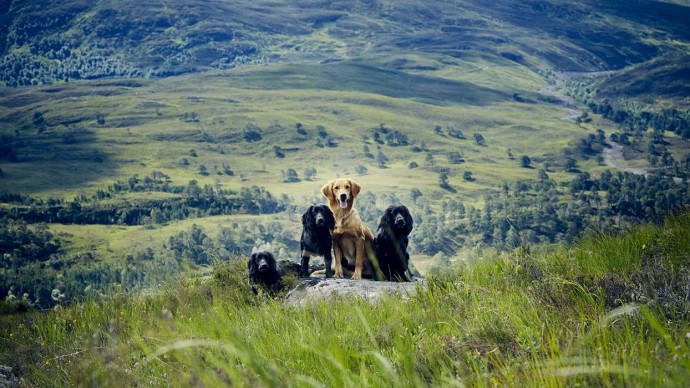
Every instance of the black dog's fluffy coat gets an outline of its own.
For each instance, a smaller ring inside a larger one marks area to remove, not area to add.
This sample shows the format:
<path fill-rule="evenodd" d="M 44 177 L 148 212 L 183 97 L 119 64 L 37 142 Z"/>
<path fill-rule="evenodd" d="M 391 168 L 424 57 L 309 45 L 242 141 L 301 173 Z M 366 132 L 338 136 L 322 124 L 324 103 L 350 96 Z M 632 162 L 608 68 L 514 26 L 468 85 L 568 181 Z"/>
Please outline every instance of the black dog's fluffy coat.
<path fill-rule="evenodd" d="M 309 277 L 309 263 L 311 256 L 323 256 L 325 264 L 326 277 L 330 277 L 334 274 L 331 268 L 332 262 L 332 252 L 333 243 L 331 235 L 331 231 L 335 228 L 335 220 L 332 211 L 325 205 L 312 205 L 307 210 L 302 217 L 303 230 L 300 241 L 301 257 L 301 277 Z"/>
<path fill-rule="evenodd" d="M 408 275 L 409 255 L 407 251 L 408 243 L 408 237 L 412 230 L 414 222 L 407 208 L 403 205 L 388 207 L 381 218 L 374 240 L 374 246 L 379 266 L 387 281 L 412 281 Z"/>
<path fill-rule="evenodd" d="M 271 293 L 280 289 L 282 285 L 281 281 L 284 275 L 288 273 L 292 273 L 296 275 L 300 273 L 300 267 L 297 263 L 293 263 L 286 260 L 278 262 L 270 251 L 260 251 L 252 254 L 248 262 L 249 278 L 249 282 L 253 292 L 257 293 L 257 286 L 261 286 Z"/>

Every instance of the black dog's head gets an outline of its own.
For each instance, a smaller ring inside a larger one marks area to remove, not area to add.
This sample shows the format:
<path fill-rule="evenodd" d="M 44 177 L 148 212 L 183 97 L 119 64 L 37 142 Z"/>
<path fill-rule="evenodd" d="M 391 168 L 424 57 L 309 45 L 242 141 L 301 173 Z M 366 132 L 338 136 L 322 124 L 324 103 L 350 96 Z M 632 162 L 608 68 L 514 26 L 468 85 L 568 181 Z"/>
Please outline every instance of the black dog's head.
<path fill-rule="evenodd" d="M 332 212 L 327 205 L 311 205 L 307 210 L 302 217 L 302 223 L 305 228 L 309 227 L 324 228 L 331 230 L 335 228 L 335 220 Z"/>
<path fill-rule="evenodd" d="M 278 277 L 279 277 L 279 273 L 276 260 L 272 253 L 265 251 L 260 251 L 252 254 L 248 262 L 249 275 L 250 279 L 255 282 L 260 281 L 266 282 L 267 281 L 272 281 Z"/>
<path fill-rule="evenodd" d="M 381 219 L 381 225 L 386 224 L 393 232 L 397 236 L 408 236 L 412 231 L 414 222 L 407 208 L 403 205 L 395 205 L 387 207 Z"/>

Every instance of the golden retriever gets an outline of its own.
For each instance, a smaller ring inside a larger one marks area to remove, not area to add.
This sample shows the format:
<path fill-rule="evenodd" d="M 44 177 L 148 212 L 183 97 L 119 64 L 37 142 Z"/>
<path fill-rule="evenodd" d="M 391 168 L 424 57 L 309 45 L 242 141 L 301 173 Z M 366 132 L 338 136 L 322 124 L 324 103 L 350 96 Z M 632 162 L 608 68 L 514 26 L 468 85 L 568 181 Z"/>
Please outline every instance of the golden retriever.
<path fill-rule="evenodd" d="M 370 230 L 363 222 L 354 206 L 354 201 L 362 187 L 356 182 L 350 179 L 335 179 L 325 184 L 320 191 L 328 198 L 329 206 L 335 218 L 336 224 L 332 232 L 335 267 L 335 278 L 343 278 L 343 260 L 350 267 L 354 266 L 352 279 L 357 280 L 362 279 L 362 276 L 378 278 L 378 274 L 375 255 L 372 248 L 374 236 Z"/>

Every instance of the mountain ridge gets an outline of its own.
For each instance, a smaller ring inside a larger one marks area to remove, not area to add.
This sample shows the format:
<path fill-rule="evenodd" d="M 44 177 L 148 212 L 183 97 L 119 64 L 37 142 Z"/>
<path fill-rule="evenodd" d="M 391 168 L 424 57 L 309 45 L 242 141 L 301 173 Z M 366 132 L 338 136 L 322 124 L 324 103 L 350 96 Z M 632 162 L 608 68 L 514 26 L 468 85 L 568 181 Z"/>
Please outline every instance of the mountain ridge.
<path fill-rule="evenodd" d="M 363 58 L 400 53 L 439 54 L 453 58 L 490 56 L 495 59 L 502 57 L 533 68 L 552 68 L 563 71 L 611 70 L 652 59 L 662 52 L 683 50 L 690 39 L 682 24 L 690 15 L 690 8 L 671 3 L 636 1 L 612 1 L 601 7 L 595 2 L 562 3 L 557 1 L 516 2 L 507 0 L 481 5 L 467 1 L 438 2 L 400 1 L 396 3 L 303 1 L 286 4 L 267 1 L 216 2 L 162 1 L 148 2 L 100 0 L 95 2 L 80 0 L 61 1 L 43 0 L 35 2 L 6 1 L 0 25 L 0 79 L 12 86 L 106 77 L 156 77 L 260 63 L 304 61 L 318 63 L 325 60 Z"/>

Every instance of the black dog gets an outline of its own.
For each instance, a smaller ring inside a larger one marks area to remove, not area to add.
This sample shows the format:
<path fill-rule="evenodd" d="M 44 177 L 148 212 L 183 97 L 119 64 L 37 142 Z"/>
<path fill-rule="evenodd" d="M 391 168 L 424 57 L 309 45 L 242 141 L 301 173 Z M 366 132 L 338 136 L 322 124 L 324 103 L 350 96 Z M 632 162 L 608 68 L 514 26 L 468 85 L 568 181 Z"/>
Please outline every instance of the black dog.
<path fill-rule="evenodd" d="M 270 293 L 277 291 L 283 286 L 282 281 L 284 275 L 291 273 L 297 276 L 301 270 L 299 264 L 285 260 L 277 261 L 271 252 L 265 251 L 260 251 L 252 254 L 248 262 L 249 278 L 249 282 L 254 293 L 257 294 L 257 286 L 263 287 Z"/>
<path fill-rule="evenodd" d="M 309 261 L 312 256 L 323 256 L 325 264 L 326 277 L 330 277 L 334 274 L 331 268 L 332 262 L 332 254 L 331 254 L 333 243 L 331 235 L 331 231 L 335 228 L 335 221 L 332 211 L 325 205 L 314 205 L 309 207 L 302 217 L 303 230 L 300 241 L 301 257 L 301 277 L 309 277 Z"/>
<path fill-rule="evenodd" d="M 409 260 L 409 255 L 407 251 L 408 243 L 408 237 L 413 228 L 413 220 L 407 208 L 402 205 L 388 207 L 381 219 L 374 240 L 374 246 L 378 261 L 379 266 L 386 279 L 390 281 L 412 281 L 408 275 Z"/>

